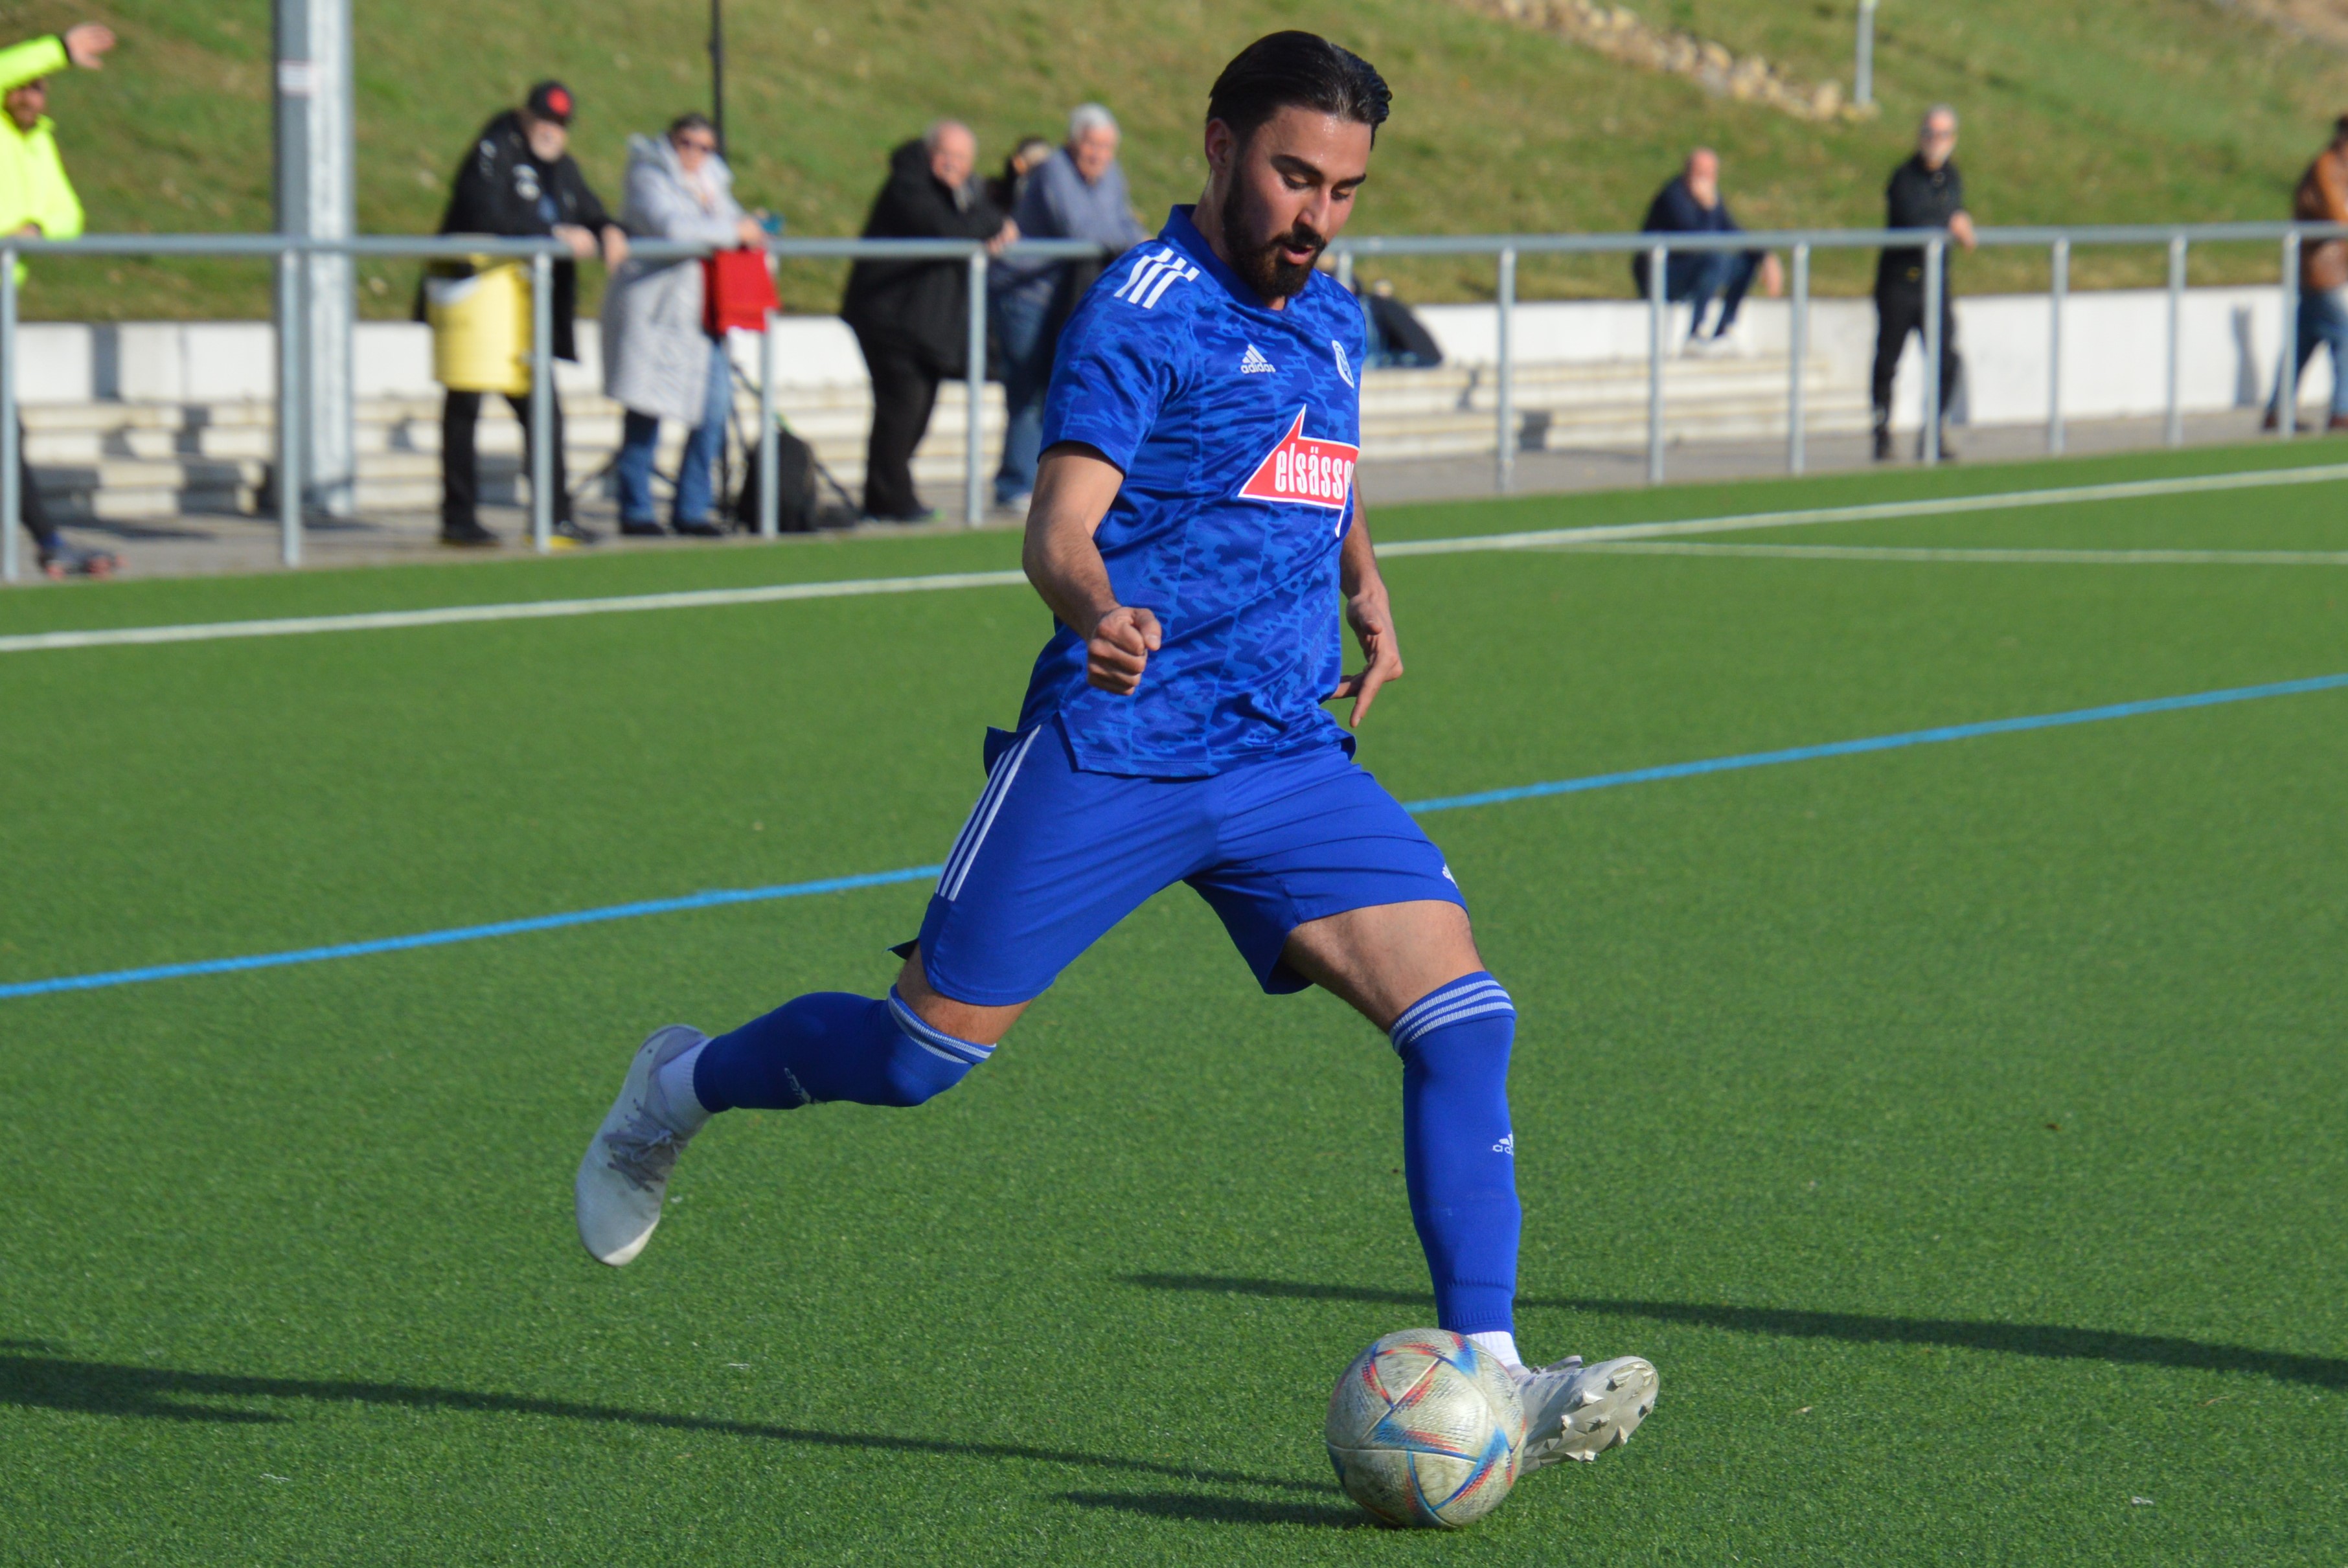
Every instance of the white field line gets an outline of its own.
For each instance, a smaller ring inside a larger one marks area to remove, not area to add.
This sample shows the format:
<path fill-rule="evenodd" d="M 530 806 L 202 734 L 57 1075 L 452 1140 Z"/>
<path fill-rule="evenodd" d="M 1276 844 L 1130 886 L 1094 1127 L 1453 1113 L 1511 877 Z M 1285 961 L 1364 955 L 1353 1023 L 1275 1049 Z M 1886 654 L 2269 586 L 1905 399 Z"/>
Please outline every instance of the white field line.
<path fill-rule="evenodd" d="M 1681 542 L 1586 542 L 1550 546 L 1559 552 L 1884 562 L 2119 564 L 2188 564 L 2348 566 L 2348 552 L 2229 551 L 1958 548 Z"/>
<path fill-rule="evenodd" d="M 0 654 L 391 629 L 1018 585 L 1026 580 L 1019 571 L 994 571 L 342 614 L 38 633 L 0 636 Z M 1697 519 L 1392 542 L 1378 547 L 1382 559 L 1528 550 L 1759 529 L 1944 515 L 2327 482 L 2348 479 L 2348 463 L 2316 467 Z"/>

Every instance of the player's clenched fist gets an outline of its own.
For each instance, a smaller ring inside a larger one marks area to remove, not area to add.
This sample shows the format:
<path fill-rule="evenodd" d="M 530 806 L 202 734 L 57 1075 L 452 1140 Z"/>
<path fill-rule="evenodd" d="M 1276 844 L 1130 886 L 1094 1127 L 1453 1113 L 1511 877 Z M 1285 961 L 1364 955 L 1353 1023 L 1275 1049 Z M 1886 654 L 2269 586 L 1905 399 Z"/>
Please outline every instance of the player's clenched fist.
<path fill-rule="evenodd" d="M 1150 654 L 1162 646 L 1162 629 L 1152 612 L 1144 607 L 1120 605 L 1099 617 L 1087 642 L 1086 676 L 1091 686 L 1121 696 L 1132 695 L 1138 688 Z"/>

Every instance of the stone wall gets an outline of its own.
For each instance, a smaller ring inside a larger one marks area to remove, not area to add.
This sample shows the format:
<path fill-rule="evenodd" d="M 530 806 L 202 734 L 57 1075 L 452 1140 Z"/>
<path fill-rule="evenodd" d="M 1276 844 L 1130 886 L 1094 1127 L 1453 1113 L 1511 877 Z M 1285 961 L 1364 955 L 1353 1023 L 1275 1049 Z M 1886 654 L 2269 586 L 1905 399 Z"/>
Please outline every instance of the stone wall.
<path fill-rule="evenodd" d="M 1727 46 L 1682 30 L 1655 27 L 1625 7 L 1591 0 L 1459 0 L 1468 8 L 1498 19 L 1550 32 L 1633 67 L 1690 77 L 1709 91 L 1741 101 L 1757 103 L 1801 119 L 1821 121 L 1870 118 L 1877 111 L 1850 105 L 1838 82 L 1806 84 L 1787 76 L 1772 62 L 1755 55 L 1739 56 Z"/>

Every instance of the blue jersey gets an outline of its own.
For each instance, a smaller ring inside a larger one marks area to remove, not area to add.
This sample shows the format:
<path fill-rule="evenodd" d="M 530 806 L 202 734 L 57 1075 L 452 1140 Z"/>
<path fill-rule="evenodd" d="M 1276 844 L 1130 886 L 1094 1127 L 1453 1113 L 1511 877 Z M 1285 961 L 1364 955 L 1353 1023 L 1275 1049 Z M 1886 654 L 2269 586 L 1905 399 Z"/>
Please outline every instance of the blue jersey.
<path fill-rule="evenodd" d="M 1354 299 L 1318 272 L 1304 291 L 1274 312 L 1212 252 L 1183 207 L 1175 207 L 1161 235 L 1114 263 L 1074 313 L 1059 345 L 1045 416 L 1044 443 L 1079 442 L 1096 449 L 1123 471 L 1123 483 L 1096 536 L 1118 602 L 1152 610 L 1165 638 L 1132 696 L 1113 696 L 1086 684 L 1083 638 L 1061 624 L 1036 660 L 1020 728 L 1056 717 L 1082 770 L 1162 778 L 1205 777 L 1251 760 L 1343 741 L 1343 733 L 1321 706 L 1342 675 L 1339 553 L 1352 518 L 1352 478 L 1359 452 L 1358 369 L 1365 354 L 1363 315 Z"/>

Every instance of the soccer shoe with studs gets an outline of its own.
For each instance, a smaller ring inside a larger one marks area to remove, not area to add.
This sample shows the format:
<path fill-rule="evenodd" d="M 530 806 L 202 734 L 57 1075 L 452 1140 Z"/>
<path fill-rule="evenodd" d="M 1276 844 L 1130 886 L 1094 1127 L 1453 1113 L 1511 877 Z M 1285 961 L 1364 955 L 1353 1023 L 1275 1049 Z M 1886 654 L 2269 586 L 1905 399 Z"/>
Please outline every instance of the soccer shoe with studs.
<path fill-rule="evenodd" d="M 1654 1367 L 1642 1357 L 1623 1357 L 1585 1367 L 1578 1356 L 1524 1374 L 1518 1387 L 1526 1415 L 1526 1435 L 1519 1463 L 1520 1475 L 1566 1459 L 1590 1462 L 1607 1449 L 1624 1443 L 1653 1408 L 1660 1381 Z"/>
<path fill-rule="evenodd" d="M 635 1259 L 659 1222 L 667 1181 L 680 1151 L 698 1129 L 698 1107 L 680 1116 L 672 1108 L 659 1083 L 659 1071 L 681 1054 L 705 1042 L 708 1037 L 686 1026 L 672 1025 L 654 1031 L 638 1048 L 618 1097 L 580 1162 L 574 1183 L 575 1212 L 580 1239 L 591 1256 L 616 1268 Z"/>

